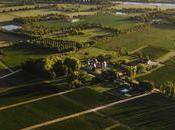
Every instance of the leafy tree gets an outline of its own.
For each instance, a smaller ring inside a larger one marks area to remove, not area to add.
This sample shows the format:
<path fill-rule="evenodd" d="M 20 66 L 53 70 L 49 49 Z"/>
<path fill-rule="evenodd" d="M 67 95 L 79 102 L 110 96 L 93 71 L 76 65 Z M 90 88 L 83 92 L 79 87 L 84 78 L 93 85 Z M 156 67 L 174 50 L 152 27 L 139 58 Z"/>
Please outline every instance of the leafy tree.
<path fill-rule="evenodd" d="M 146 67 L 142 64 L 138 64 L 137 66 L 137 70 L 142 73 L 145 73 L 146 71 Z"/>
<path fill-rule="evenodd" d="M 70 70 L 74 72 L 75 71 L 79 70 L 81 66 L 81 64 L 79 60 L 73 57 L 66 57 L 64 61 L 64 63 L 68 68 L 69 72 Z"/>
<path fill-rule="evenodd" d="M 68 71 L 68 68 L 65 64 L 64 66 L 62 59 L 61 61 L 57 61 L 53 66 L 53 69 L 57 76 L 60 76 L 67 75 Z"/>

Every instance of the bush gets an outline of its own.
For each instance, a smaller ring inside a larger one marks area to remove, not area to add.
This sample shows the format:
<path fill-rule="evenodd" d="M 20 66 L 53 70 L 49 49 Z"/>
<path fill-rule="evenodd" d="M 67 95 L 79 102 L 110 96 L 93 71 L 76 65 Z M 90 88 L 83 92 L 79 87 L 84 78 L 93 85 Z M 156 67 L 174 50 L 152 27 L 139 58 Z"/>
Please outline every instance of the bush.
<path fill-rule="evenodd" d="M 70 85 L 71 85 L 72 89 L 73 88 L 81 87 L 82 86 L 82 82 L 80 80 L 76 79 L 77 80 L 73 80 Z"/>

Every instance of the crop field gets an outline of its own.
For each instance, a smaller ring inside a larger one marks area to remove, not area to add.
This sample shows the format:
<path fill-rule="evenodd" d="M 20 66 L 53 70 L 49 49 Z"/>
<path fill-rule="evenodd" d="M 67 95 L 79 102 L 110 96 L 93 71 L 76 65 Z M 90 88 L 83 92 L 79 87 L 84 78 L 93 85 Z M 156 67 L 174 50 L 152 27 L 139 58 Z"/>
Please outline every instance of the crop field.
<path fill-rule="evenodd" d="M 168 81 L 170 81 L 174 82 L 175 80 L 175 65 L 174 67 L 175 63 L 175 58 L 173 58 L 171 59 L 164 64 L 166 65 L 162 67 L 155 71 L 150 74 L 146 75 L 142 77 L 139 78 L 142 79 L 146 79 L 154 82 L 156 86 L 157 87 L 164 83 Z"/>
<path fill-rule="evenodd" d="M 140 47 L 147 45 L 151 45 L 153 46 L 162 48 L 167 49 L 175 49 L 175 43 L 174 45 L 175 36 L 174 38 L 175 32 L 173 29 L 167 28 L 161 29 L 163 28 L 157 28 L 151 27 L 147 29 L 139 32 L 134 32 L 127 34 L 122 34 L 117 37 L 114 37 L 110 39 L 104 41 L 100 41 L 97 45 L 97 46 L 102 48 L 111 50 L 112 49 L 114 50 L 121 47 L 125 48 L 130 51 L 132 51 Z"/>
<path fill-rule="evenodd" d="M 61 22 L 57 20 L 49 21 L 45 22 L 47 21 L 38 22 L 35 24 L 42 25 L 43 25 L 47 27 L 51 27 L 55 28 L 56 27 L 58 28 L 62 26 L 65 27 L 72 25 L 77 25 L 83 23 L 89 23 L 102 24 L 104 26 L 109 27 L 122 29 L 126 29 L 132 27 L 138 23 L 133 22 L 129 20 L 128 21 L 129 15 L 120 16 L 112 14 L 97 13 L 96 15 L 88 16 L 86 18 L 80 19 L 81 20 L 75 23 L 67 22 Z M 68 15 L 76 15 L 75 13 L 68 13 Z M 82 12 L 77 12 L 77 15 L 80 13 Z"/>
<path fill-rule="evenodd" d="M 134 6 L 137 13 L 127 13 L 115 14 L 114 10 L 125 8 L 133 8 L 133 6 L 115 5 L 111 5 L 77 4 L 61 4 L 57 3 L 51 8 L 33 9 L 22 11 L 12 11 L 13 9 L 28 8 L 34 8 L 35 5 L 4 6 L 1 1 L 5 1 L 10 2 L 10 0 L 0 0 L 0 11 L 5 10 L 10 10 L 0 14 L 0 26 L 6 24 L 18 24 L 24 28 L 17 31 L 22 36 L 17 36 L 12 33 L 8 33 L 0 32 L 0 129 L 5 130 L 102 130 L 174 130 L 175 126 L 175 99 L 163 95 L 154 90 L 142 90 L 141 86 L 146 86 L 141 81 L 146 80 L 154 82 L 157 89 L 164 83 L 168 81 L 175 83 L 175 51 L 175 38 L 174 23 L 169 22 L 166 27 L 166 23 L 153 24 L 148 22 L 152 18 L 146 18 L 150 15 L 141 16 L 141 20 L 131 20 L 132 15 L 140 14 L 136 8 L 142 8 L 140 13 L 144 12 L 141 4 L 141 7 Z M 145 56 L 149 56 L 152 61 L 159 62 L 157 66 L 146 63 L 146 59 L 134 56 L 142 54 Z M 12 19 L 27 16 L 39 16 L 34 18 L 26 18 L 29 22 L 23 24 Z M 70 18 L 65 17 L 65 19 L 56 15 L 42 16 L 48 14 L 60 14 L 70 16 Z M 46 57 L 48 56 L 56 56 L 47 58 L 45 62 L 32 60 Z M 139 63 L 134 67 L 128 61 L 133 61 L 137 58 Z M 153 12 L 164 18 L 164 12 L 153 10 Z M 20 66 L 29 58 L 33 58 L 24 67 Z M 174 21 L 169 16 L 167 20 Z M 136 67 L 140 67 L 137 74 Z M 141 69 L 146 71 L 140 74 Z M 136 86 L 134 81 L 139 81 Z M 73 19 L 79 19 L 75 23 Z M 18 45 L 16 41 L 21 41 Z M 146 21 L 144 22 L 136 22 L 138 21 Z M 12 75 L 7 75 L 12 72 Z M 11 2 L 15 3 L 15 0 Z M 141 64 L 142 66 L 136 66 Z M 111 10 L 106 9 L 111 8 Z"/>
<path fill-rule="evenodd" d="M 42 79 L 40 79 L 34 76 L 20 72 L 21 73 L 18 73 L 9 77 L 5 78 L 0 80 L 0 85 L 2 90 L 6 90 L 10 88 L 11 90 L 11 88 L 20 87 L 27 85 L 31 85 L 29 84 L 33 82 L 34 84 L 38 81 L 42 81 Z M 4 69 L 0 70 L 3 71 L 4 71 Z M 8 70 L 8 72 L 7 75 L 9 72 Z"/>
<path fill-rule="evenodd" d="M 170 51 L 167 50 L 162 48 L 158 48 L 153 46 L 150 46 L 146 47 L 135 53 L 133 53 L 137 55 L 139 53 L 143 54 L 143 56 L 148 56 L 153 60 L 154 60 L 164 55 Z"/>
<path fill-rule="evenodd" d="M 111 128 L 112 125 L 115 129 L 110 129 L 113 130 L 128 130 L 128 129 L 122 126 L 107 118 L 105 118 L 97 114 L 89 114 L 87 115 L 78 117 L 78 118 L 71 119 L 66 121 L 64 121 L 60 123 L 55 123 L 55 124 L 44 127 L 37 129 L 35 130 L 51 130 L 49 129 L 56 130 L 60 129 L 65 130 L 83 130 L 81 129 L 86 130 L 106 130 L 107 128 Z"/>
<path fill-rule="evenodd" d="M 34 76 L 26 75 L 26 79 L 27 78 L 31 80 L 24 79 L 19 81 L 18 80 L 16 84 L 9 84 L 9 91 L 7 88 L 8 91 L 1 93 L 0 94 L 1 99 L 1 103 L 0 107 L 3 107 L 12 104 L 20 102 L 29 100 L 40 97 L 52 94 L 61 92 L 67 89 L 67 90 L 69 89 L 65 83 L 65 79 L 64 78 L 60 78 L 56 80 L 50 81 L 47 84 L 43 79 L 35 78 Z M 21 77 L 22 75 L 23 74 L 18 74 L 18 78 L 17 76 L 14 78 L 18 79 L 20 75 Z M 21 85 L 18 84 L 22 83 L 21 84 Z M 13 80 L 12 78 L 11 81 Z M 16 85 L 17 84 L 19 85 Z"/>
<path fill-rule="evenodd" d="M 39 123 L 49 120 L 68 115 L 81 111 L 88 109 L 90 108 L 88 107 L 94 107 L 108 103 L 112 102 L 113 101 L 119 100 L 119 98 L 114 96 L 110 96 L 110 94 L 100 93 L 89 88 L 81 88 L 83 89 L 76 90 L 72 92 L 62 95 L 55 96 L 48 98 L 36 101 L 22 105 L 3 110 L 0 110 L 0 119 L 7 117 L 0 123 L 0 127 L 4 129 L 17 129 L 25 127 Z M 0 108 L 5 107 L 11 104 L 14 104 L 19 102 L 23 102 L 40 97 L 54 93 L 59 92 L 61 87 L 62 86 L 58 85 L 57 87 L 53 84 L 60 84 L 58 83 L 60 82 L 53 82 L 49 84 L 42 84 L 42 83 L 34 85 L 27 85 L 29 86 L 15 88 L 2 93 L 1 98 L 1 103 L 2 103 Z M 92 114 L 93 120 L 97 118 L 101 120 L 96 121 L 96 127 L 93 126 L 95 125 L 90 123 L 92 123 L 90 118 L 89 115 L 66 121 L 65 123 L 77 122 L 78 124 L 82 122 L 84 122 L 86 126 L 92 127 L 100 129 L 101 128 L 105 128 L 115 123 L 113 121 L 108 119 L 104 119 L 98 115 Z M 85 127 L 80 125 L 76 126 L 67 126 L 68 128 L 71 127 L 76 127 L 80 128 Z M 25 118 L 21 120 L 21 116 L 25 116 Z M 11 124 L 12 125 L 6 125 L 7 122 Z M 55 128 L 55 125 L 51 126 Z M 43 113 L 47 113 L 48 114 L 43 114 Z M 13 115 L 13 118 L 10 117 Z M 120 125 L 116 126 L 119 127 Z M 38 90 L 35 89 L 37 88 Z M 21 123 L 16 123 L 19 122 Z"/>
<path fill-rule="evenodd" d="M 89 23 L 102 24 L 104 26 L 110 27 L 114 28 L 125 29 L 129 28 L 138 23 L 136 23 L 129 20 L 128 21 L 129 15 L 120 16 L 112 14 L 97 13 L 97 15 L 91 16 L 88 17 L 83 20 L 82 22 Z"/>
<path fill-rule="evenodd" d="M 106 110 L 100 111 L 108 117 L 110 117 L 116 120 L 118 120 L 122 123 L 126 124 L 126 125 L 130 126 L 131 129 L 138 130 L 171 130 L 175 128 L 175 124 L 173 123 L 175 119 L 174 117 L 175 107 L 174 100 L 170 100 L 160 95 L 155 94 L 149 96 L 132 101 L 122 104 L 114 106 L 115 107 L 107 108 Z"/>
<path fill-rule="evenodd" d="M 117 94 L 116 97 L 114 95 L 110 95 L 110 94 L 106 92 L 100 93 L 91 89 L 87 88 L 87 89 L 78 90 L 74 92 L 66 94 L 64 95 L 67 96 L 69 98 L 74 100 L 79 103 L 84 105 L 85 106 L 90 108 L 91 107 L 95 107 L 109 103 L 115 101 L 119 100 L 121 99 L 117 97 Z"/>
<path fill-rule="evenodd" d="M 58 97 L 54 97 L 50 99 L 47 99 L 43 101 L 39 101 L 31 104 L 29 104 L 11 109 L 3 111 L 0 114 L 0 119 L 3 120 L 0 124 L 1 128 L 6 129 L 17 129 L 25 127 L 42 122 L 56 118 L 63 116 L 69 115 L 83 110 L 85 109 L 79 104 L 75 103 L 72 101 L 64 97 L 60 96 Z M 21 120 L 21 118 L 19 118 L 19 114 L 22 117 L 26 117 Z M 11 124 L 12 125 L 8 125 L 6 124 L 7 122 Z M 10 117 L 13 115 L 13 118 Z M 20 120 L 20 123 L 16 123 L 19 122 Z M 5 119 L 3 118 L 6 117 Z"/>
<path fill-rule="evenodd" d="M 43 129 L 45 130 L 54 129 L 52 130 L 60 129 L 69 130 L 70 128 L 74 130 L 88 129 L 96 130 L 100 130 L 109 128 L 113 130 L 140 130 L 140 128 L 146 130 L 155 129 L 168 130 L 172 130 L 174 127 L 174 101 L 168 99 L 158 94 L 154 94 L 149 96 L 134 100 L 127 103 L 122 103 L 122 104 L 107 108 L 96 113 L 91 113 L 76 117 L 60 122 L 56 122 L 52 124 L 37 128 L 37 130 Z M 10 130 L 23 128 L 50 120 L 69 115 L 91 108 L 106 104 L 114 101 L 121 100 L 121 99 L 112 95 L 108 94 L 108 89 L 104 92 L 100 91 L 94 91 L 93 87 L 91 88 L 84 88 L 58 96 L 48 98 L 18 106 L 3 110 L 0 110 L 0 119 L 3 119 L 0 125 L 1 128 Z M 58 92 L 59 86 L 55 87 L 54 82 L 49 84 L 38 84 L 31 86 L 22 87 L 9 90 L 1 95 L 1 108 L 11 104 L 27 101 L 33 99 L 49 94 L 47 90 L 51 90 L 50 94 Z M 7 122 L 11 124 L 12 125 L 7 125 Z M 13 118 L 10 117 L 13 115 Z"/>

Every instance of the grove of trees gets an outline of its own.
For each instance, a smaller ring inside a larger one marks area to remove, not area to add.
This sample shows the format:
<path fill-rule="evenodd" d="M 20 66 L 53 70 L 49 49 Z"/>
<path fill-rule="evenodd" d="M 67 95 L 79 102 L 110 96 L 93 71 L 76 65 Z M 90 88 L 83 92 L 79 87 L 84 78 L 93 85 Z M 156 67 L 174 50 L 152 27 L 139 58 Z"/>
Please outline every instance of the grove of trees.
<path fill-rule="evenodd" d="M 24 63 L 22 64 L 22 68 L 24 72 L 26 72 L 43 77 L 44 78 L 55 79 L 56 77 L 63 76 L 74 73 L 80 69 L 81 65 L 80 61 L 77 59 L 72 57 L 68 57 L 64 58 L 59 56 L 51 56 L 41 59 L 29 59 Z"/>

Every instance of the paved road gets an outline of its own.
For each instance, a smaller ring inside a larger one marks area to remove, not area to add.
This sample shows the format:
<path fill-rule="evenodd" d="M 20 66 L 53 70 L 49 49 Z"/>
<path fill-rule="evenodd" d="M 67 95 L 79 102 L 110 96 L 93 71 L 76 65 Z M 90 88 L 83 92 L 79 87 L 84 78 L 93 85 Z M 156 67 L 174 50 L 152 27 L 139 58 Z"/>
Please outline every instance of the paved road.
<path fill-rule="evenodd" d="M 0 76 L 0 81 L 2 79 L 10 76 L 13 75 L 22 71 L 21 69 L 14 71 L 8 74 L 1 77 Z"/>
<path fill-rule="evenodd" d="M 6 65 L 1 61 L 0 60 L 0 64 L 6 69 L 11 72 L 15 72 L 13 70 Z"/>
<path fill-rule="evenodd" d="M 58 118 L 51 120 L 38 124 L 24 128 L 20 129 L 21 130 L 31 130 L 39 128 L 50 125 L 56 123 L 67 120 L 73 118 L 84 115 L 90 113 L 94 112 L 110 107 L 115 106 L 115 105 L 127 102 L 133 100 L 147 96 L 152 94 L 152 92 L 148 92 L 150 93 L 147 93 L 137 96 L 122 100 L 107 104 L 102 106 L 87 110 L 80 112 L 70 115 Z"/>

